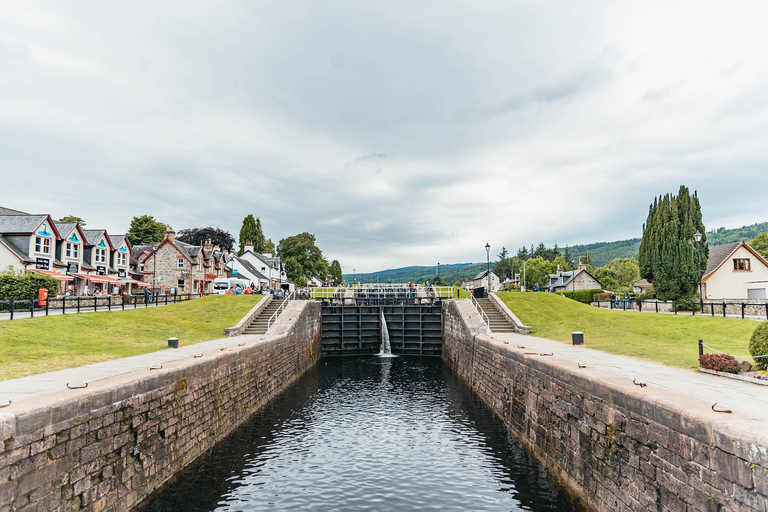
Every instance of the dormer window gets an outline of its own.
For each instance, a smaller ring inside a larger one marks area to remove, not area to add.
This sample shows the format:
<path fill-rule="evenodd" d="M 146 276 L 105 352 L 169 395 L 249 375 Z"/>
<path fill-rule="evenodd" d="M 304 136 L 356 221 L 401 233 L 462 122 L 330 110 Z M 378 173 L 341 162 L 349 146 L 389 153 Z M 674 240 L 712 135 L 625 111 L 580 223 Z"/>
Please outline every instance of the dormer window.
<path fill-rule="evenodd" d="M 117 264 L 121 266 L 125 266 L 126 265 L 127 255 L 123 253 L 118 253 L 117 258 Z"/>
<path fill-rule="evenodd" d="M 179 258 L 177 261 L 177 269 L 183 269 L 184 267 L 184 260 L 183 258 Z"/>
<path fill-rule="evenodd" d="M 48 238 L 37 236 L 35 242 L 35 252 L 45 254 L 50 254 L 50 239 Z"/>
<path fill-rule="evenodd" d="M 79 244 L 75 243 L 67 242 L 66 247 L 66 257 L 72 259 L 79 259 Z"/>
<path fill-rule="evenodd" d="M 95 262 L 98 263 L 106 263 L 106 249 L 98 248 L 98 246 L 95 250 Z"/>

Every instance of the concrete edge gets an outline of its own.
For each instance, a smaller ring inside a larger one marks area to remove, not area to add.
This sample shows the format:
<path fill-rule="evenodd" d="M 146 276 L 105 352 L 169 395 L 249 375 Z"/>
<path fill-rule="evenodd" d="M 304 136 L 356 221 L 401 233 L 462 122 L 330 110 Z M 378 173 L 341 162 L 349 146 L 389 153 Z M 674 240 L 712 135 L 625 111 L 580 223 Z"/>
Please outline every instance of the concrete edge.
<path fill-rule="evenodd" d="M 495 293 L 490 293 L 489 296 L 496 306 L 498 310 L 509 319 L 519 334 L 528 334 L 532 332 L 533 328 L 529 326 L 525 326 L 520 320 L 501 299 L 497 297 Z"/>
<path fill-rule="evenodd" d="M 86 417 L 90 411 L 107 406 L 119 404 L 136 396 L 154 391 L 194 376 L 202 372 L 213 372 L 230 362 L 287 342 L 288 329 L 300 319 L 308 302 L 296 301 L 291 306 L 296 314 L 285 320 L 285 333 L 275 335 L 244 335 L 239 343 L 203 352 L 201 359 L 193 356 L 164 363 L 161 370 L 140 369 L 90 382 L 88 388 L 76 389 L 65 389 L 60 392 L 47 393 L 25 399 L 20 403 L 15 402 L 0 411 L 0 431 L 5 439 L 11 436 L 20 441 L 44 429 L 54 431 L 78 417 Z M 4 450 L 0 444 L 0 454 Z"/>
<path fill-rule="evenodd" d="M 748 382 L 764 386 L 768 386 L 768 380 L 757 379 L 751 377 L 712 370 L 705 368 L 699 367 L 697 371 L 704 373 L 723 377 L 741 381 Z"/>
<path fill-rule="evenodd" d="M 242 333 L 256 316 L 262 312 L 273 299 L 272 294 L 266 294 L 234 327 L 225 328 L 223 333 L 229 337 L 241 335 Z"/>

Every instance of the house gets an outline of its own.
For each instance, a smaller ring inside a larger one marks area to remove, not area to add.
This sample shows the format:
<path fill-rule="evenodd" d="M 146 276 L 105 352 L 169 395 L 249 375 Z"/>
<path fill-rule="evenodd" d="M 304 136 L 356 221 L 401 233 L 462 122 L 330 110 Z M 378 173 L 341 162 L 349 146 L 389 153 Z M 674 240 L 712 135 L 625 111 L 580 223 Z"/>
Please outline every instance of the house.
<path fill-rule="evenodd" d="M 266 288 L 270 287 L 270 279 L 259 271 L 251 262 L 246 259 L 235 256 L 231 258 L 229 263 L 230 275 L 242 277 L 249 279 L 254 285 Z"/>
<path fill-rule="evenodd" d="M 586 270 L 586 264 L 580 263 L 578 269 L 570 271 L 564 272 L 558 268 L 558 272 L 554 274 L 549 274 L 549 283 L 544 286 L 544 289 L 549 292 L 557 292 L 582 290 L 591 289 L 602 289 L 602 284 L 590 274 Z"/>
<path fill-rule="evenodd" d="M 634 284 L 633 289 L 634 293 L 640 294 L 641 293 L 647 293 L 652 288 L 652 284 L 646 279 L 642 279 Z"/>
<path fill-rule="evenodd" d="M 717 300 L 726 299 L 765 299 L 768 295 L 768 262 L 745 242 L 735 242 L 727 244 L 710 247 L 706 270 L 701 280 L 704 298 Z"/>
<path fill-rule="evenodd" d="M 52 218 L 48 215 L 23 215 L 0 215 L 0 269 L 10 266 L 19 270 L 28 270 L 49 275 L 62 281 L 71 280 L 65 274 L 67 266 L 56 257 L 56 248 L 61 236 Z"/>
<path fill-rule="evenodd" d="M 213 246 L 208 239 L 203 246 L 194 245 L 176 240 L 174 231 L 168 225 L 163 240 L 157 245 L 145 246 L 141 245 L 133 248 L 133 257 L 135 261 L 135 272 L 140 272 L 143 282 L 151 285 L 154 292 L 167 293 L 211 293 L 214 279 L 218 277 L 226 277 L 227 256 L 217 246 Z"/>
<path fill-rule="evenodd" d="M 482 272 L 473 278 L 473 288 L 485 287 L 487 292 L 495 292 L 499 290 L 501 286 L 501 281 L 499 277 L 492 271 L 490 271 L 490 289 L 488 289 L 489 282 L 487 277 L 489 271 L 487 270 Z"/>
<path fill-rule="evenodd" d="M 281 283 L 287 283 L 287 277 L 284 265 L 279 257 L 272 257 L 271 251 L 266 251 L 261 254 L 254 252 L 252 244 L 246 243 L 244 246 L 244 253 L 236 258 L 246 261 L 252 265 L 254 269 L 267 278 L 269 288 L 276 289 L 280 287 Z"/>

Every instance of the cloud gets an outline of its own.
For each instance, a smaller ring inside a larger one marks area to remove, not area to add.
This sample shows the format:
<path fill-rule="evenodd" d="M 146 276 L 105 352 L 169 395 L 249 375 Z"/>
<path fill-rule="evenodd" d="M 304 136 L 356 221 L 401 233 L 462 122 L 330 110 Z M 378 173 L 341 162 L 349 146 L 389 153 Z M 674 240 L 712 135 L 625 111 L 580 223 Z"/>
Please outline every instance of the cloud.
<path fill-rule="evenodd" d="M 366 3 L 353 2 L 233 3 L 177 2 L 91 5 L 87 11 L 62 3 L 6 5 L 0 27 L 0 113 L 0 205 L 61 216 L 73 214 L 115 233 L 125 232 L 133 215 L 150 214 L 176 228 L 217 225 L 236 234 L 246 214 L 257 215 L 273 241 L 304 231 L 315 233 L 322 250 L 345 267 L 365 271 L 411 264 L 484 260 L 484 243 L 512 250 L 541 241 L 561 246 L 639 236 L 651 200 L 684 184 L 699 191 L 707 226 L 764 221 L 765 164 L 768 159 L 768 115 L 763 98 L 768 70 L 762 51 L 768 44 L 762 24 L 768 9 L 758 2 L 651 2 L 628 4 L 605 2 L 464 2 L 445 1 Z"/>

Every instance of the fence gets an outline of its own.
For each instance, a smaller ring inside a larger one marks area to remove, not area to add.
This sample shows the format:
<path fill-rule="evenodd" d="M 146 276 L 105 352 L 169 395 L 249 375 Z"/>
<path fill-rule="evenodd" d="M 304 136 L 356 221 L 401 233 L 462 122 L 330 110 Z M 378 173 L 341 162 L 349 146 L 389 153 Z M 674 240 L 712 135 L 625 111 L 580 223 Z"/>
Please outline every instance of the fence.
<path fill-rule="evenodd" d="M 206 294 L 178 294 L 174 295 L 164 294 L 119 295 L 103 297 L 94 297 L 84 296 L 49 298 L 45 301 L 40 301 L 36 299 L 13 299 L 0 301 L 0 313 L 9 313 L 12 321 L 16 313 L 29 313 L 29 317 L 40 316 L 47 316 L 51 313 L 60 311 L 61 314 L 76 313 L 83 311 L 110 311 L 114 309 L 121 310 L 172 304 L 201 297 Z M 43 306 L 39 302 L 45 302 Z"/>
<path fill-rule="evenodd" d="M 684 301 L 644 301 L 617 300 L 613 301 L 591 301 L 591 305 L 608 309 L 651 311 L 658 313 L 672 313 L 676 314 L 680 311 L 690 311 L 692 315 L 698 314 L 712 316 L 739 316 L 743 319 L 749 316 L 764 316 L 768 320 L 768 302 L 760 303 L 749 303 L 734 301 L 723 301 L 719 302 L 709 301 L 704 302 Z"/>

